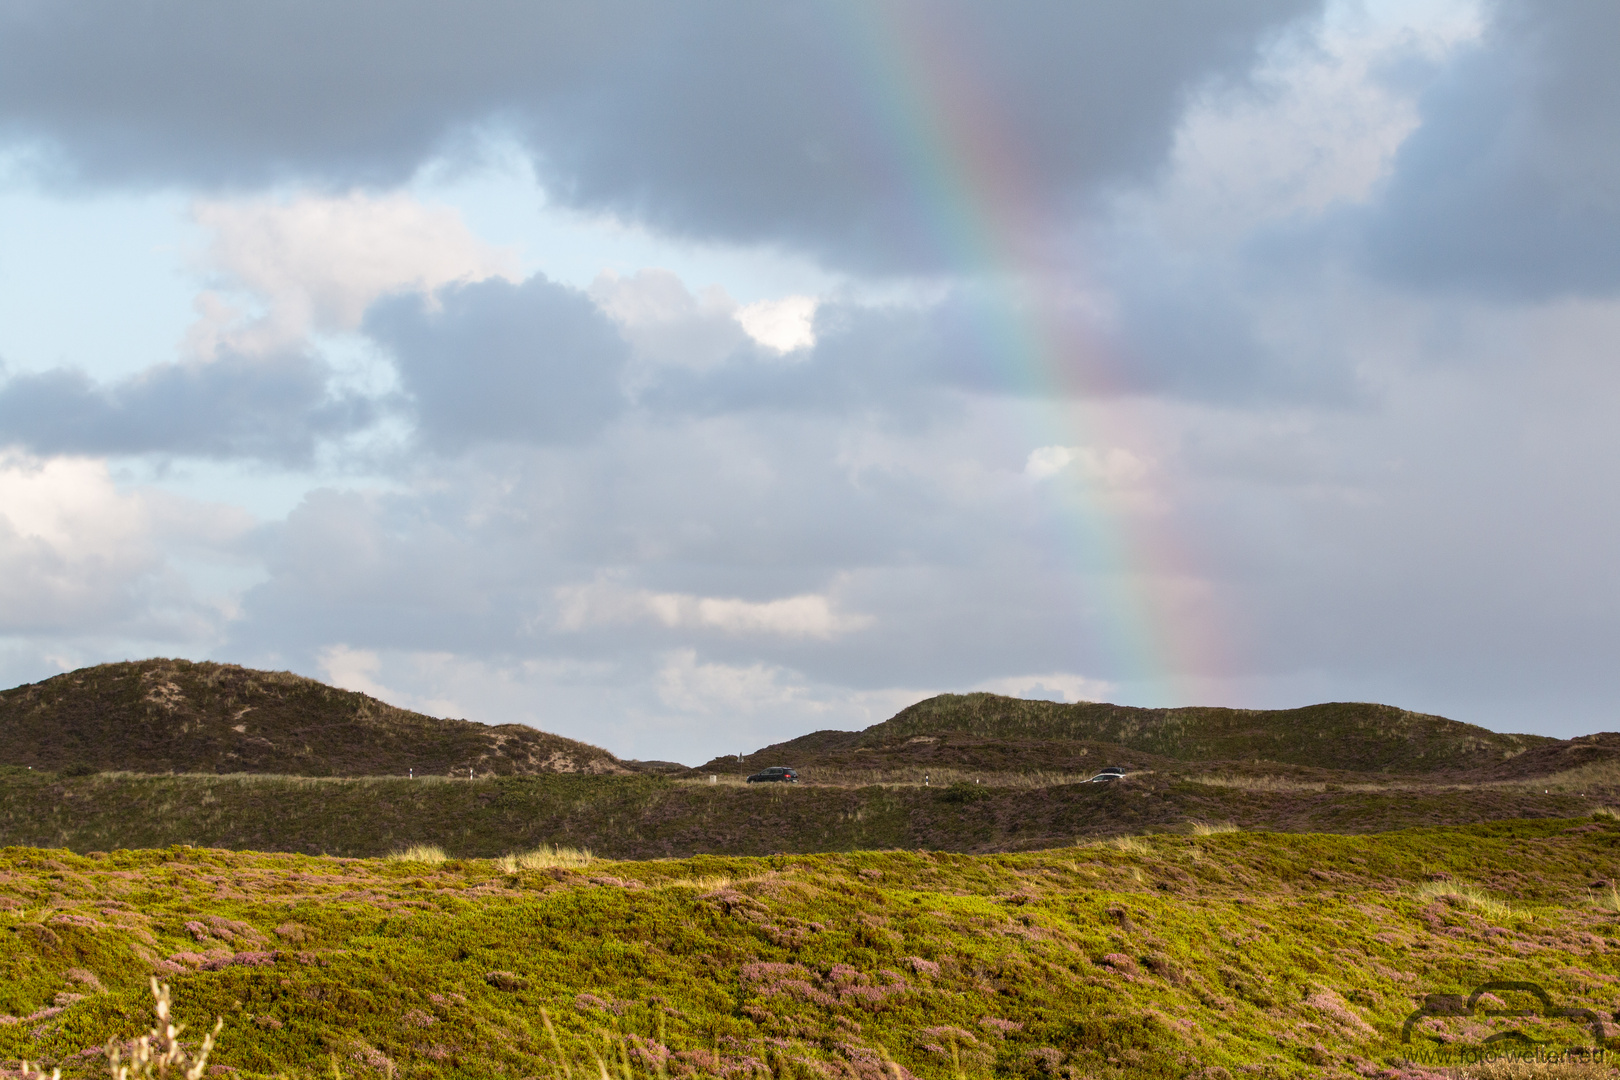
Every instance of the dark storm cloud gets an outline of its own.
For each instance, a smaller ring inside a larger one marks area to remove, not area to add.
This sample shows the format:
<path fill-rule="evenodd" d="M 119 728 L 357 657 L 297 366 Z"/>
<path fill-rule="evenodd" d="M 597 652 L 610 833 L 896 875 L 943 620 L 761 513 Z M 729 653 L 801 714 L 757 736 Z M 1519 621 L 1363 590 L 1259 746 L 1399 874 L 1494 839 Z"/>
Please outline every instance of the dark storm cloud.
<path fill-rule="evenodd" d="M 366 316 L 364 331 L 391 350 L 404 390 L 413 400 L 419 437 L 439 449 L 458 450 L 480 442 L 562 443 L 590 437 L 625 407 L 620 383 L 629 348 L 616 327 L 585 294 L 536 276 L 519 285 L 497 279 L 443 290 L 433 299 L 417 294 L 399 296 L 376 303 Z"/>
<path fill-rule="evenodd" d="M 554 200 L 650 223 L 673 234 L 747 242 L 786 242 L 840 265 L 906 269 L 941 265 L 933 224 L 916 217 L 917 153 L 904 99 L 913 94 L 951 120 L 978 126 L 969 141 L 992 137 L 999 160 L 978 165 L 1019 172 L 1038 213 L 1070 206 L 1103 183 L 1144 172 L 1161 162 L 1188 91 L 1210 79 L 1244 73 L 1267 34 L 1318 7 L 1314 0 L 1166 0 L 1141 4 L 839 4 L 483 3 L 475 7 L 373 2 L 228 5 L 162 0 L 116 5 L 0 0 L 0 130 L 13 141 L 37 141 L 65 168 L 89 181 L 252 185 L 294 176 L 337 183 L 397 181 L 477 125 L 494 124 L 524 139 Z"/>
<path fill-rule="evenodd" d="M 366 399 L 331 395 L 327 365 L 300 352 L 253 357 L 228 353 L 212 361 L 163 364 L 111 385 L 98 384 L 81 371 L 62 369 L 16 376 L 0 385 L 0 444 L 20 445 L 41 454 L 170 454 L 217 458 L 252 457 L 292 464 L 308 463 L 318 441 L 357 431 L 371 423 L 375 409 Z"/>
<path fill-rule="evenodd" d="M 541 170 L 572 203 L 644 220 L 673 233 L 738 241 L 781 240 L 837 263 L 878 269 L 935 267 L 948 263 L 937 223 L 919 216 L 918 186 L 941 182 L 935 170 L 984 169 L 1018 172 L 1039 212 L 1062 209 L 1104 182 L 1156 166 L 1166 151 L 1187 90 L 1208 77 L 1247 69 L 1261 33 L 1315 5 L 1270 0 L 1245 4 L 852 5 L 848 8 L 749 4 L 687 10 L 659 36 L 661 53 L 636 71 L 627 87 L 586 93 L 580 106 L 537 110 L 531 129 Z M 923 126 L 962 127 L 943 161 L 935 160 L 904 99 L 922 98 Z M 951 164 L 952 154 L 987 154 L 1003 158 Z"/>
<path fill-rule="evenodd" d="M 1620 67 L 1614 45 L 1620 38 L 1620 6 L 1606 0 L 1567 0 L 1556 3 L 1501 3 L 1481 44 L 1465 53 L 1422 99 L 1422 126 L 1401 146 L 1392 180 L 1365 227 L 1366 260 L 1379 274 L 1401 283 L 1535 299 L 1563 293 L 1609 293 L 1620 285 Z"/>

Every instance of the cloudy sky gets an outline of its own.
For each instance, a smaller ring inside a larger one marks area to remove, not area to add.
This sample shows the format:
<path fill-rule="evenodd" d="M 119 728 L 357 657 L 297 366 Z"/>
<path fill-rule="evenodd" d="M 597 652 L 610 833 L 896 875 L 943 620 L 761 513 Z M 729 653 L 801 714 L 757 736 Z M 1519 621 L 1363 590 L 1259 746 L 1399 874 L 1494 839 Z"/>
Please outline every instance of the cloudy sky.
<path fill-rule="evenodd" d="M 1620 7 L 1606 1 L 1258 0 L 992 4 L 956 0 L 476 3 L 0 0 L 0 684 L 13 685 L 90 663 L 163 654 L 290 669 L 438 714 L 530 723 L 632 756 L 697 762 L 816 729 L 863 727 L 930 693 L 976 689 L 1062 700 L 1273 707 L 1372 699 L 1511 730 L 1565 735 L 1620 727 L 1620 364 Z"/>

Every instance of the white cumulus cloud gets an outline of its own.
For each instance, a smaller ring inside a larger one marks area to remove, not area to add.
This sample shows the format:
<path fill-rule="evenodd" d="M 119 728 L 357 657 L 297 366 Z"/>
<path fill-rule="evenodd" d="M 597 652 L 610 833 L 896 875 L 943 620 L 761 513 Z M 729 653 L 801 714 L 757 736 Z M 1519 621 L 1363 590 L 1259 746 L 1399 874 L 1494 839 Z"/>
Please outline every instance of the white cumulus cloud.
<path fill-rule="evenodd" d="M 735 312 L 735 319 L 756 342 L 784 354 L 812 347 L 816 340 L 813 321 L 818 304 L 816 297 L 796 295 L 774 300 L 762 300 L 742 306 Z"/>
<path fill-rule="evenodd" d="M 972 689 L 1006 696 L 1037 700 L 1050 700 L 1068 703 L 1108 700 L 1118 689 L 1117 684 L 1076 674 L 1059 672 L 1047 674 L 995 678 L 978 683 Z"/>
<path fill-rule="evenodd" d="M 560 611 L 557 624 L 562 630 L 579 631 L 590 627 L 648 623 L 674 629 L 712 630 L 734 635 L 770 635 L 791 638 L 829 639 L 870 625 L 871 617 L 839 612 L 830 598 L 819 594 L 804 594 L 763 602 L 624 588 L 608 580 L 586 585 L 566 586 L 555 591 Z"/>
<path fill-rule="evenodd" d="M 658 697 L 665 706 L 678 712 L 707 714 L 715 711 L 749 714 L 764 708 L 780 707 L 794 702 L 804 694 L 804 687 L 795 684 L 781 668 L 761 663 L 744 666 L 699 662 L 694 649 L 674 652 L 657 674 Z"/>
<path fill-rule="evenodd" d="M 245 350 L 272 348 L 294 342 L 313 331 L 345 331 L 357 328 L 369 304 L 387 293 L 404 290 L 429 292 L 444 285 L 500 277 L 518 281 L 520 270 L 515 249 L 487 245 L 469 230 L 456 208 L 426 205 L 403 193 L 375 196 L 355 193 L 339 197 L 305 195 L 291 200 L 263 199 L 195 202 L 192 218 L 212 235 L 200 264 L 264 310 L 255 316 L 217 292 L 204 292 L 197 301 L 200 318 L 188 334 L 187 348 L 195 355 L 210 356 L 222 345 Z"/>
<path fill-rule="evenodd" d="M 253 525 L 250 516 L 240 510 L 192 501 L 150 489 L 120 490 L 103 460 L 70 457 L 40 458 L 0 451 L 0 632 L 79 630 L 116 631 L 133 627 L 198 634 L 212 632 L 234 604 L 230 595 L 200 602 L 191 584 L 171 564 L 172 555 L 181 550 L 204 564 L 230 560 L 229 547 Z"/>

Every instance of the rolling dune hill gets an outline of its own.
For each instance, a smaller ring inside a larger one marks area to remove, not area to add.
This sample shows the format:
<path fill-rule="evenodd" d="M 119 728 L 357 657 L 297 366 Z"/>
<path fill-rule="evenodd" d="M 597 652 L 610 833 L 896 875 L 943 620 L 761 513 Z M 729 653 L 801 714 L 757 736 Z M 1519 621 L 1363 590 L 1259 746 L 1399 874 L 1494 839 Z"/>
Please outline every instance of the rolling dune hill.
<path fill-rule="evenodd" d="M 313 776 L 430 775 L 574 773 L 620 775 L 634 771 L 604 749 L 515 724 L 495 726 L 427 716 L 287 672 L 263 672 L 232 665 L 155 659 L 85 668 L 0 693 L 0 764 L 51 770 L 214 773 L 265 773 Z"/>
<path fill-rule="evenodd" d="M 1204 707 L 1148 709 L 1089 702 L 1062 704 L 979 693 L 940 695 L 907 708 L 894 717 L 861 733 L 862 745 L 890 744 L 920 735 L 957 731 L 988 737 L 1090 740 L 1118 745 L 1182 761 L 1260 760 L 1357 772 L 1421 773 L 1487 767 L 1559 741 L 1545 736 L 1501 734 L 1474 725 L 1375 703 L 1328 703 L 1287 710 L 1248 710 Z"/>
<path fill-rule="evenodd" d="M 1481 781 L 1523 779 L 1611 761 L 1620 756 L 1620 735 L 1603 734 L 1567 741 L 1539 735 L 1504 734 L 1446 718 L 1369 703 L 1328 703 L 1287 710 L 1245 710 L 1217 708 L 1148 709 L 1097 703 L 1064 704 L 978 693 L 932 697 L 860 732 L 821 731 L 738 757 L 719 757 L 693 771 L 735 773 L 783 763 L 817 775 L 950 769 L 955 771 L 1086 773 L 1108 764 L 1185 775 L 1218 765 L 1222 770 L 1286 775 L 1303 780 L 1358 782 L 1402 776 Z"/>

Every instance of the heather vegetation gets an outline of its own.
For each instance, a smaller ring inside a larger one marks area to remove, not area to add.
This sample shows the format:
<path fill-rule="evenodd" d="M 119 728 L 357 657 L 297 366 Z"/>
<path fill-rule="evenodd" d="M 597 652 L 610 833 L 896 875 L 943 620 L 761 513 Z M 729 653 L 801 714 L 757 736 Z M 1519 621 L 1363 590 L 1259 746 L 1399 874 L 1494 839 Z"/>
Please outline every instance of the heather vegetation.
<path fill-rule="evenodd" d="M 584 744 L 421 716 L 289 675 L 152 660 L 93 669 L 0 694 L 0 852 L 0 1076 L 39 1060 L 68 1077 L 100 1075 L 138 1051 L 154 975 L 173 985 L 176 1015 L 194 1034 L 225 1018 L 209 1075 L 324 1077 L 823 1077 L 827 1078 L 1417 1076 L 1444 1064 L 1481 1078 L 1526 1075 L 1524 1063 L 1468 1064 L 1476 1050 L 1594 1048 L 1619 1034 L 1620 736 L 1557 740 L 1505 735 L 1382 706 L 1332 705 L 1284 713 L 1065 706 L 972 694 L 934 698 L 864 732 L 823 732 L 700 768 L 622 761 Z M 745 772 L 776 763 L 799 767 L 803 784 L 745 785 Z M 1592 1075 L 1596 1064 L 1537 1061 L 1533 1075 Z M 1128 774 L 1107 784 L 1083 782 L 1105 763 Z M 164 1053 L 200 1054 L 181 1039 Z M 104 767 L 126 750 L 131 768 Z"/>
<path fill-rule="evenodd" d="M 1230 761 L 1358 773 L 1426 775 L 1444 771 L 1492 770 L 1531 751 L 1540 751 L 1534 772 L 1548 771 L 1544 757 L 1574 745 L 1576 754 L 1610 756 L 1620 749 L 1607 741 L 1571 743 L 1542 736 L 1503 734 L 1450 719 L 1369 703 L 1329 703 L 1288 710 L 1248 710 L 1217 708 L 1147 709 L 1088 702 L 1068 704 L 975 693 L 938 695 L 908 707 L 889 720 L 858 732 L 821 731 L 770 747 L 742 759 L 720 757 L 703 766 L 705 770 L 730 771 L 753 768 L 767 759 L 784 758 L 799 764 L 847 768 L 881 768 L 898 759 L 916 764 L 956 765 L 970 760 L 980 767 L 1024 770 L 1044 760 L 1043 768 L 1082 769 L 1095 764 L 1122 763 L 1159 769 L 1176 763 Z"/>
<path fill-rule="evenodd" d="M 586 849 L 608 858 L 678 857 L 702 854 L 758 855 L 901 848 L 977 852 L 1038 849 L 1120 834 L 1188 831 L 1190 822 L 1224 822 L 1254 829 L 1363 833 L 1415 826 L 1456 825 L 1500 819 L 1577 816 L 1620 796 L 1617 786 L 1580 791 L 1536 785 L 1388 790 L 1270 790 L 1143 775 L 1119 783 L 1034 786 L 898 783 L 862 786 L 694 784 L 660 777 L 553 776 L 440 779 L 108 774 L 68 777 L 12 769 L 0 777 L 0 843 L 89 851 L 165 847 L 178 843 L 235 849 L 381 857 L 415 845 L 434 845 L 453 857 L 494 857 L 554 844 Z"/>
<path fill-rule="evenodd" d="M 515 724 L 495 726 L 423 715 L 289 673 L 258 671 L 233 665 L 156 659 L 90 667 L 0 693 L 0 763 L 57 771 L 87 773 L 117 769 L 157 772 L 275 773 L 318 776 L 435 775 L 567 773 L 624 774 L 632 770 L 603 749 Z"/>
<path fill-rule="evenodd" d="M 106 1075 L 106 1054 L 145 1030 L 152 973 L 173 985 L 178 1019 L 200 1034 L 225 1017 L 213 1061 L 230 1075 L 511 1077 L 629 1075 L 1159 1077 L 1420 1075 L 1411 1062 L 1453 1060 L 1495 1035 L 1498 1046 L 1589 1047 L 1614 1035 L 1620 924 L 1600 893 L 1620 878 L 1620 822 L 1592 817 L 1353 837 L 1210 830 L 986 857 L 926 851 L 640 861 L 348 859 L 180 848 L 87 855 L 14 848 L 0 854 L 0 1059 L 42 1061 L 70 1076 Z M 1425 1001 L 1459 1002 L 1484 983 L 1499 984 L 1483 1005 L 1425 1011 Z M 1506 983 L 1535 984 L 1563 1016 Z"/>

